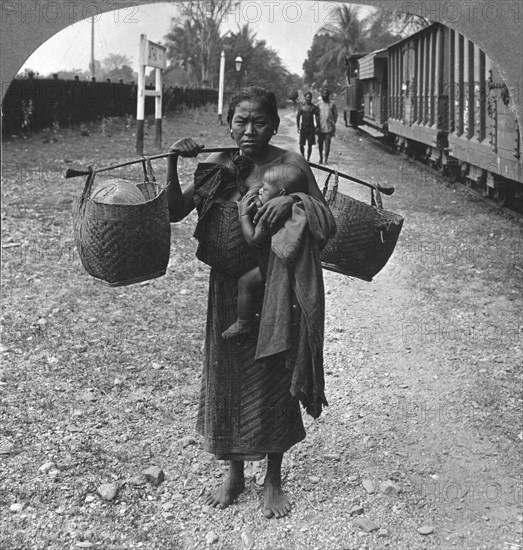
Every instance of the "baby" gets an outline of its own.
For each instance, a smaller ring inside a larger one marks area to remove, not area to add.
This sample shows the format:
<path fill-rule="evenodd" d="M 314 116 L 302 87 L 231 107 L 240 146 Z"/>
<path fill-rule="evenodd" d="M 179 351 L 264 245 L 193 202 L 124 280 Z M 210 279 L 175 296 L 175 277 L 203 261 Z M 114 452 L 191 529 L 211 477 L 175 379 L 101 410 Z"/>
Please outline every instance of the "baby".
<path fill-rule="evenodd" d="M 251 332 L 254 327 L 255 312 L 254 310 L 256 294 L 262 290 L 265 283 L 270 245 L 270 233 L 266 232 L 260 223 L 254 225 L 252 218 L 256 209 L 273 198 L 283 195 L 300 192 L 305 193 L 309 190 L 307 177 L 301 168 L 293 165 L 278 165 L 270 168 L 264 174 L 261 188 L 255 188 L 246 193 L 238 204 L 242 231 L 247 243 L 262 248 L 259 266 L 243 274 L 238 281 L 238 299 L 237 303 L 238 317 L 235 323 L 222 333 L 223 339 L 228 339 Z"/>

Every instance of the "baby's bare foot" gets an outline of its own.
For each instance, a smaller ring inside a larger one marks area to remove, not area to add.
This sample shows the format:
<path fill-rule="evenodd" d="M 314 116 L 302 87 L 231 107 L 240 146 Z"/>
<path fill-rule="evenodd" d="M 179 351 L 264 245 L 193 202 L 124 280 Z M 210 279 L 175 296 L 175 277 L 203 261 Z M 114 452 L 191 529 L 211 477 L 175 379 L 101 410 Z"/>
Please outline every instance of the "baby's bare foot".
<path fill-rule="evenodd" d="M 254 324 L 252 321 L 238 320 L 222 333 L 222 339 L 230 339 L 241 335 L 250 333 L 253 330 Z"/>

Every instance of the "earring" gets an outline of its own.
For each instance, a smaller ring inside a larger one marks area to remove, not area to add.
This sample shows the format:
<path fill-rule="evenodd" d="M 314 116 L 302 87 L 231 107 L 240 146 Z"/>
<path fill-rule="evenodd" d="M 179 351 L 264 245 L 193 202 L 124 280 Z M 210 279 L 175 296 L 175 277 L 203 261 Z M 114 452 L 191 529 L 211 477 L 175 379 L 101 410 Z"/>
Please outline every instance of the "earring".
<path fill-rule="evenodd" d="M 277 130 L 273 130 L 273 135 L 276 135 L 277 134 Z"/>

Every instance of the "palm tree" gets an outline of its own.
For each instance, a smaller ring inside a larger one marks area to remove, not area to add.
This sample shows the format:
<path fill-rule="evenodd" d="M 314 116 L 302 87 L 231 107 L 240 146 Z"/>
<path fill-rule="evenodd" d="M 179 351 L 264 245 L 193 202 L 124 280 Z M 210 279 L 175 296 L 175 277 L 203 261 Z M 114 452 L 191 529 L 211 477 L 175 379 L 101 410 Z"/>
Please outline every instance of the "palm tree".
<path fill-rule="evenodd" d="M 339 74 L 343 72 L 346 57 L 354 53 L 364 51 L 365 49 L 370 27 L 370 22 L 368 18 L 358 19 L 358 9 L 351 6 L 341 5 L 336 7 L 333 13 L 337 20 L 337 23 L 329 23 L 320 28 L 317 34 L 324 34 L 328 35 L 331 41 L 331 45 L 328 51 L 318 59 L 317 63 L 320 69 L 324 72 L 329 69 L 334 71 Z"/>
<path fill-rule="evenodd" d="M 189 83 L 192 84 L 192 78 L 193 70 L 198 68 L 198 57 L 196 49 L 194 45 L 194 37 L 196 30 L 191 22 L 187 20 L 181 25 L 176 25 L 173 18 L 170 31 L 164 36 L 167 46 L 167 57 L 171 60 L 172 64 L 181 66 L 187 73 Z"/>

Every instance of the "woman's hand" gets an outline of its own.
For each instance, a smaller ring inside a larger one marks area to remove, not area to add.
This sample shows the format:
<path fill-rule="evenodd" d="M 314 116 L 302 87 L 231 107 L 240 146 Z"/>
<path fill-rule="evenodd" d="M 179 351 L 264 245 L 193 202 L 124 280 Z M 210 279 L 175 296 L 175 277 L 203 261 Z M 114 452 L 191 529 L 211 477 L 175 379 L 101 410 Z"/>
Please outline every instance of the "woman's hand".
<path fill-rule="evenodd" d="M 178 140 L 169 148 L 169 153 L 177 153 L 183 157 L 195 157 L 204 149 L 204 145 L 197 143 L 194 139 L 189 137 L 185 137 Z"/>
<path fill-rule="evenodd" d="M 291 213 L 294 201 L 292 197 L 288 196 L 279 196 L 281 197 L 276 197 L 265 203 L 257 212 L 254 218 L 254 224 L 262 223 L 266 227 L 271 230 L 283 224 L 283 222 L 287 220 Z"/>

